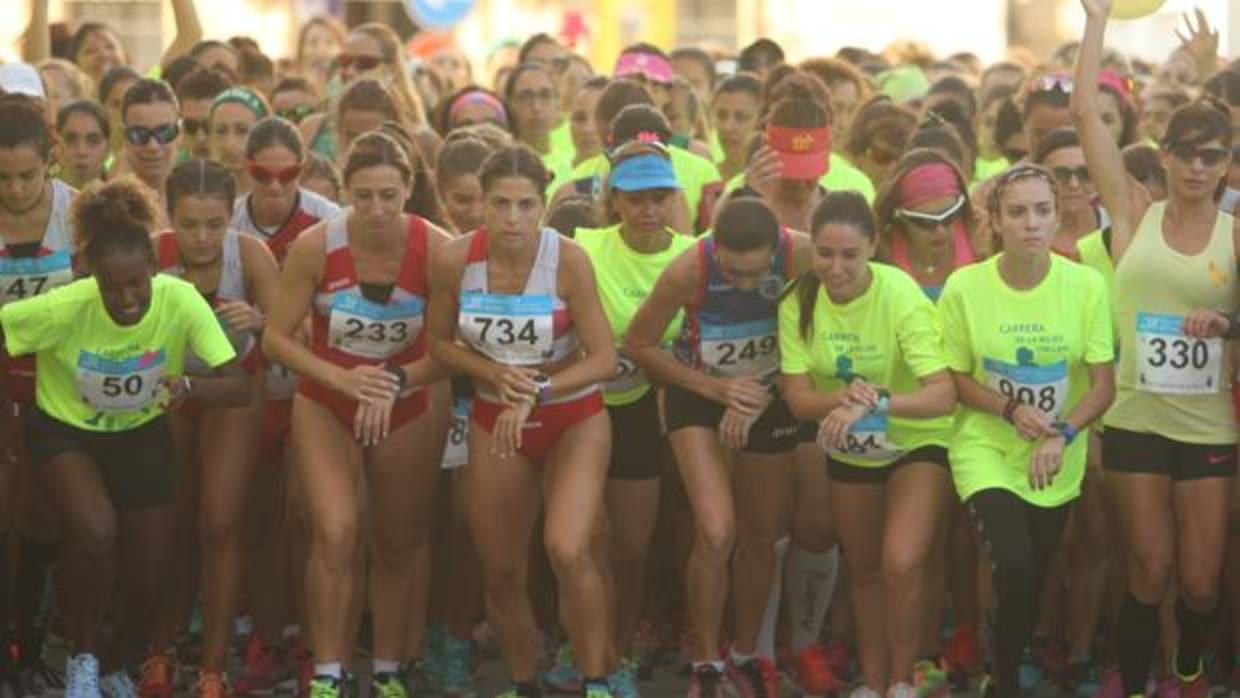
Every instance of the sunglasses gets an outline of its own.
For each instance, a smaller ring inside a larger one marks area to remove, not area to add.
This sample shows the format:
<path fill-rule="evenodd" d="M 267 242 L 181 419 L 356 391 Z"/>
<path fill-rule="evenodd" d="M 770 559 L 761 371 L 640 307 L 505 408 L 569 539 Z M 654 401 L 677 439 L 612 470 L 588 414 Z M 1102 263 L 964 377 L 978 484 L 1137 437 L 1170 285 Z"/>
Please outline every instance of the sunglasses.
<path fill-rule="evenodd" d="M 1090 174 L 1087 166 L 1080 166 L 1073 168 L 1063 166 L 1052 168 L 1052 173 L 1057 181 L 1061 184 L 1066 185 L 1075 177 L 1081 185 L 1090 183 Z"/>
<path fill-rule="evenodd" d="M 1064 94 L 1072 94 L 1074 87 L 1074 82 L 1070 77 L 1059 75 L 1047 74 L 1049 75 L 1043 75 L 1031 81 L 1028 90 L 1029 94 L 1047 92 L 1058 91 Z"/>
<path fill-rule="evenodd" d="M 339 54 L 335 60 L 338 67 L 344 69 L 354 66 L 360 71 L 364 72 L 375 68 L 385 63 L 381 57 L 359 55 Z"/>
<path fill-rule="evenodd" d="M 208 121 L 205 119 L 182 119 L 181 123 L 181 127 L 186 134 L 191 137 L 195 137 L 201 131 L 205 133 L 208 127 Z"/>
<path fill-rule="evenodd" d="M 1214 167 L 1226 159 L 1231 154 L 1227 149 L 1219 147 L 1213 147 L 1199 148 L 1189 144 L 1177 144 L 1169 148 L 1171 155 L 1180 162 L 1191 165 L 1195 160 L 1200 159 L 1205 167 Z"/>
<path fill-rule="evenodd" d="M 276 113 L 278 116 L 296 124 L 315 112 L 315 108 L 310 105 L 303 105 L 289 109 L 279 110 Z"/>
<path fill-rule="evenodd" d="M 959 195 L 955 201 L 946 209 L 937 213 L 929 213 L 900 208 L 896 209 L 895 214 L 903 220 L 918 227 L 927 228 L 932 228 L 949 225 L 962 215 L 967 200 L 964 195 Z"/>
<path fill-rule="evenodd" d="M 282 184 L 288 184 L 297 179 L 302 171 L 303 165 L 299 164 L 279 169 L 274 169 L 261 166 L 251 161 L 247 161 L 245 165 L 248 173 L 257 183 L 266 185 L 278 180 Z"/>
<path fill-rule="evenodd" d="M 155 140 L 161 145 L 167 145 L 175 141 L 181 131 L 177 123 L 170 123 L 153 128 L 149 128 L 142 126 L 133 126 L 126 129 L 125 134 L 126 140 L 131 144 L 137 146 L 144 146 Z"/>

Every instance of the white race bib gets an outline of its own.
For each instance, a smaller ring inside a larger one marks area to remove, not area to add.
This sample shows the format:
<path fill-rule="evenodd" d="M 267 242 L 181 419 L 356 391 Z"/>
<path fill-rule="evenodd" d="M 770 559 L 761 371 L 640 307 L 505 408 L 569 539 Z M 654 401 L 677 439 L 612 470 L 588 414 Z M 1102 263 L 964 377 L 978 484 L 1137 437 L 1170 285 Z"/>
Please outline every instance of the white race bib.
<path fill-rule="evenodd" d="M 513 365 L 539 365 L 547 362 L 553 357 L 554 337 L 553 301 L 550 296 L 505 295 L 470 292 L 462 295 L 459 308 L 458 330 L 464 339 L 473 347 L 496 362 Z"/>
<path fill-rule="evenodd" d="M 604 386 L 604 392 L 614 394 L 620 394 L 632 391 L 648 384 L 647 378 L 637 363 L 622 350 L 618 350 L 617 372 Z"/>
<path fill-rule="evenodd" d="M 279 400 L 291 399 L 296 390 L 300 378 L 285 366 L 274 362 L 268 362 L 265 371 L 265 398 Z"/>
<path fill-rule="evenodd" d="M 76 376 L 76 384 L 82 396 L 88 404 L 103 412 L 137 411 L 149 406 L 155 401 L 160 382 L 164 374 L 166 361 L 164 351 L 160 350 L 128 359 L 111 359 L 83 350 L 79 354 Z"/>
<path fill-rule="evenodd" d="M 897 459 L 905 452 L 894 444 L 888 436 L 889 420 L 887 414 L 869 414 L 854 424 L 846 436 L 846 447 L 842 449 L 832 449 L 833 454 L 867 461 L 886 462 Z"/>
<path fill-rule="evenodd" d="M 415 342 L 422 329 L 425 305 L 421 299 L 413 298 L 394 301 L 387 304 L 378 304 L 356 295 L 337 292 L 333 297 L 330 313 L 328 346 L 357 357 L 383 360 L 399 354 Z"/>
<path fill-rule="evenodd" d="M 988 386 L 1003 395 L 1034 407 L 1054 418 L 1059 418 L 1066 405 L 1069 386 L 1067 361 L 1061 361 L 1055 364 L 1043 366 L 1028 364 L 1011 364 L 992 359 L 985 359 L 983 364 L 988 376 Z"/>
<path fill-rule="evenodd" d="M 1183 335 L 1184 316 L 1176 315 L 1138 313 L 1136 320 L 1137 387 L 1142 391 L 1173 394 L 1213 394 L 1218 392 L 1224 347 L 1223 341 L 1217 338 L 1207 339 L 1190 338 Z"/>
<path fill-rule="evenodd" d="M 778 372 L 779 363 L 777 319 L 772 319 L 733 325 L 700 325 L 700 352 L 702 363 L 707 369 L 719 374 L 730 376 L 753 376 L 764 377 Z"/>
<path fill-rule="evenodd" d="M 442 470 L 449 470 L 465 466 L 468 462 L 468 443 L 469 423 L 472 410 L 472 399 L 459 397 L 454 400 L 442 465 Z"/>
<path fill-rule="evenodd" d="M 68 250 L 61 250 L 45 256 L 24 258 L 0 257 L 0 304 L 37 296 L 58 286 L 67 284 L 73 280 L 72 263 Z"/>

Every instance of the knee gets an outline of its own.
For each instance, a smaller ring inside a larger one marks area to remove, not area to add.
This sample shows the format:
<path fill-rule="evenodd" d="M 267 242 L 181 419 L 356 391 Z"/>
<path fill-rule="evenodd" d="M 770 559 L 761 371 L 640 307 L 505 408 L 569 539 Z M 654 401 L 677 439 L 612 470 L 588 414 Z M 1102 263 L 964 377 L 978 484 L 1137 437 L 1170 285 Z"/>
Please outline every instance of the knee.
<path fill-rule="evenodd" d="M 93 558 L 110 557 L 114 554 L 117 535 L 117 524 L 114 516 L 101 515 L 92 517 L 72 532 L 73 540 L 80 552 Z"/>
<path fill-rule="evenodd" d="M 547 554 L 553 568 L 558 576 L 562 578 L 566 575 L 572 575 L 577 573 L 594 562 L 592 543 L 590 535 L 577 535 L 548 531 L 545 537 L 545 546 Z"/>
<path fill-rule="evenodd" d="M 920 585 L 925 574 L 926 568 L 926 556 L 922 552 L 898 546 L 888 546 L 883 555 L 882 562 L 882 575 L 886 584 L 898 588 L 908 588 L 912 585 Z"/>
<path fill-rule="evenodd" d="M 1160 552 L 1140 551 L 1132 551 L 1130 555 L 1130 574 L 1133 586 L 1139 591 L 1157 598 L 1161 598 L 1169 588 L 1172 576 L 1173 565 L 1170 556 Z"/>
<path fill-rule="evenodd" d="M 354 518 L 342 516 L 331 516 L 315 522 L 313 527 L 314 543 L 320 557 L 334 567 L 346 568 L 352 565 L 358 537 L 358 524 Z"/>
<path fill-rule="evenodd" d="M 695 547 L 695 553 L 703 555 L 713 560 L 721 560 L 726 561 L 730 556 L 736 541 L 736 527 L 734 519 L 730 517 L 719 516 L 715 517 L 703 517 L 697 524 Z"/>
<path fill-rule="evenodd" d="M 238 542 L 240 527 L 238 517 L 229 512 L 207 511 L 205 507 L 199 523 L 199 536 L 203 550 L 214 550 Z"/>
<path fill-rule="evenodd" d="M 1189 608 L 1195 610 L 1208 610 L 1214 608 L 1218 603 L 1219 577 L 1215 574 L 1210 574 L 1210 570 L 1196 569 L 1186 569 L 1181 571 L 1176 581 L 1177 592 L 1184 604 Z"/>

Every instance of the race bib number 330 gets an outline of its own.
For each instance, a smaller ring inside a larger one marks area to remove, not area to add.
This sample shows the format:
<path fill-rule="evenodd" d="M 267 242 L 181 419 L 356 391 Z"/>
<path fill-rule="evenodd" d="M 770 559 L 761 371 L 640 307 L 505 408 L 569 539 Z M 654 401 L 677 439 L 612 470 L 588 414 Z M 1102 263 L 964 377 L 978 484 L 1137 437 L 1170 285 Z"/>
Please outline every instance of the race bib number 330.
<path fill-rule="evenodd" d="M 1223 352 L 1222 339 L 1203 339 L 1187 337 L 1183 334 L 1184 316 L 1176 315 L 1137 313 L 1136 326 L 1137 388 L 1148 392 L 1178 394 L 1210 394 L 1218 392 Z"/>

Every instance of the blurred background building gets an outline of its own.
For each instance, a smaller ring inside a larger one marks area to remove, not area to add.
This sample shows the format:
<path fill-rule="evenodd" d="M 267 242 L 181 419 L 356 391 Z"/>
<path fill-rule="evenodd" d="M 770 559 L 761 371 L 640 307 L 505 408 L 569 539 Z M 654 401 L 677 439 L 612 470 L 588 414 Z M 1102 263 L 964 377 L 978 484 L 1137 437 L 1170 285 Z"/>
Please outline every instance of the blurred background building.
<path fill-rule="evenodd" d="M 560 36 L 599 66 L 609 66 L 622 46 L 642 39 L 667 48 L 690 45 L 730 52 L 762 35 L 779 40 L 792 59 L 829 54 L 846 45 L 879 50 L 896 40 L 912 38 L 924 42 L 939 55 L 972 50 L 986 62 L 1000 58 L 1010 45 L 1024 46 L 1045 57 L 1060 43 L 1079 35 L 1084 19 L 1077 0 L 704 0 L 473 0 L 473 7 L 453 32 L 478 67 L 484 64 L 489 49 L 505 39 L 521 38 L 542 30 Z M 207 37 L 222 38 L 243 33 L 256 39 L 271 57 L 289 56 L 302 20 L 317 14 L 334 14 L 352 24 L 372 19 L 386 22 L 406 37 L 416 31 L 404 0 L 197 0 Z M 50 19 L 75 24 L 86 19 L 103 20 L 118 30 L 140 66 L 153 63 L 172 34 L 171 13 L 165 0 L 51 0 Z M 1200 6 L 1220 32 L 1222 55 L 1240 56 L 1240 0 L 1168 0 L 1157 16 L 1139 21 L 1114 23 L 1107 43 L 1134 56 L 1158 60 L 1177 44 L 1173 31 L 1182 12 Z M 0 58 L 11 59 L 18 54 L 17 40 L 27 20 L 29 0 L 0 0 Z M 420 0 L 434 8 L 458 0 Z"/>

